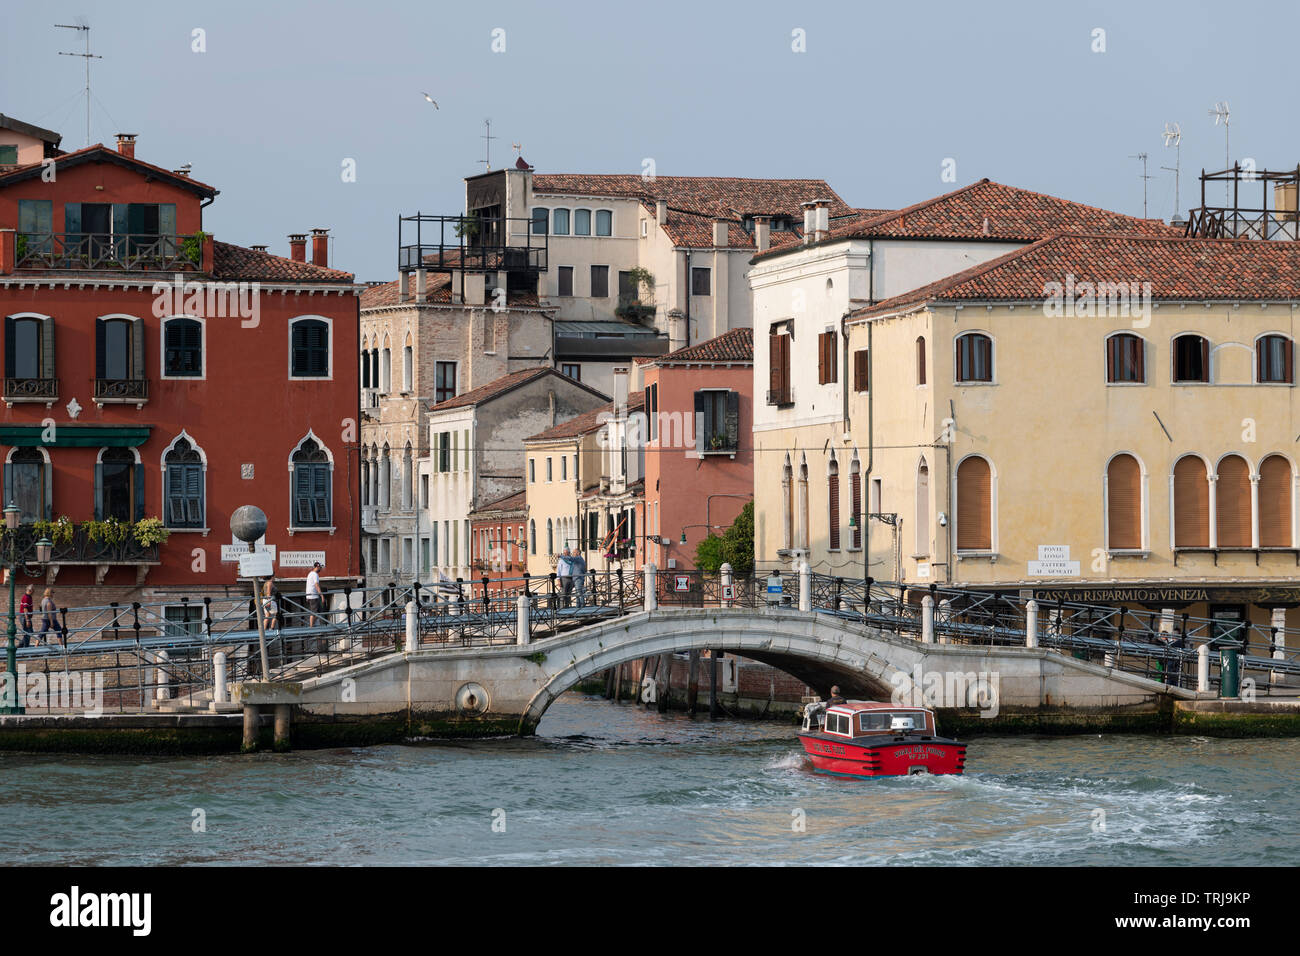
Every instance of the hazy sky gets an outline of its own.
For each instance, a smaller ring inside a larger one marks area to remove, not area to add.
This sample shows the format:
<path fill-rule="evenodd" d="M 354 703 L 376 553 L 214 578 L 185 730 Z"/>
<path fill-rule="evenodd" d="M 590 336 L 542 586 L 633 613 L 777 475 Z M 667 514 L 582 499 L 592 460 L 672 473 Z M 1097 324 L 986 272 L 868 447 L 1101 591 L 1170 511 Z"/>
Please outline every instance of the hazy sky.
<path fill-rule="evenodd" d="M 1182 123 L 1182 208 L 1196 205 L 1199 169 L 1224 167 L 1224 134 L 1207 113 L 1216 100 L 1230 102 L 1232 157 L 1278 168 L 1297 164 L 1297 76 L 1285 46 L 1300 34 L 1300 6 L 1294 3 L 952 3 L 680 2 L 329 2 L 224 0 L 219 3 L 4 0 L 0 16 L 0 112 L 63 132 L 65 149 L 85 145 L 84 61 L 57 53 L 83 49 L 82 34 L 53 27 L 83 17 L 92 27 L 93 140 L 111 144 L 118 130 L 139 133 L 138 156 L 169 168 L 192 162 L 194 176 L 222 190 L 204 220 L 217 238 L 287 254 L 287 234 L 325 225 L 336 238 L 332 263 L 368 280 L 394 277 L 398 212 L 459 212 L 463 203 L 462 177 L 483 169 L 483 119 L 492 118 L 494 169 L 514 161 L 513 141 L 540 172 L 637 172 L 652 157 L 660 174 L 825 178 L 849 204 L 895 208 L 956 187 L 940 179 L 944 159 L 956 159 L 956 186 L 984 177 L 1138 215 L 1142 212 L 1141 164 L 1131 154 L 1149 153 L 1149 215 L 1169 218 L 1174 211 L 1173 153 L 1159 136 L 1166 122 Z M 341 182 L 342 162 L 356 160 L 357 182 Z M 206 53 L 192 51 L 194 29 L 205 30 Z M 1105 52 L 1093 52 L 1096 28 L 1104 29 Z M 504 30 L 505 52 L 492 51 L 496 29 Z M 795 30 L 803 31 L 806 52 L 793 51 Z"/>

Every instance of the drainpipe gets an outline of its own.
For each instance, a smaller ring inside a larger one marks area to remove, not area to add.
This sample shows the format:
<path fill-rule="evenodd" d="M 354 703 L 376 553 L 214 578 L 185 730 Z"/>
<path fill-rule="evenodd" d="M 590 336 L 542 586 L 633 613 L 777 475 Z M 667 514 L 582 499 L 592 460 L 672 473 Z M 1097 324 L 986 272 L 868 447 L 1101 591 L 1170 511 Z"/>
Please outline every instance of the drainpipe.
<path fill-rule="evenodd" d="M 850 430 L 849 419 L 849 376 L 850 372 L 849 353 L 849 335 L 846 322 L 851 312 L 847 311 L 841 317 L 841 332 L 843 356 L 843 375 L 841 381 L 842 389 L 842 413 L 843 429 L 846 433 Z"/>
<path fill-rule="evenodd" d="M 874 423 L 873 419 L 874 389 L 875 385 L 873 372 L 874 352 L 872 345 L 873 326 L 869 318 L 867 322 L 868 340 L 868 456 L 862 492 L 866 499 L 862 512 L 863 516 L 864 590 L 864 619 L 869 605 L 869 590 L 866 583 L 869 576 L 870 530 L 870 519 L 869 508 L 871 489 L 871 479 L 874 457 Z"/>
<path fill-rule="evenodd" d="M 685 346 L 690 346 L 691 304 L 691 258 L 690 249 L 685 249 L 685 299 L 686 303 L 685 314 Z"/>

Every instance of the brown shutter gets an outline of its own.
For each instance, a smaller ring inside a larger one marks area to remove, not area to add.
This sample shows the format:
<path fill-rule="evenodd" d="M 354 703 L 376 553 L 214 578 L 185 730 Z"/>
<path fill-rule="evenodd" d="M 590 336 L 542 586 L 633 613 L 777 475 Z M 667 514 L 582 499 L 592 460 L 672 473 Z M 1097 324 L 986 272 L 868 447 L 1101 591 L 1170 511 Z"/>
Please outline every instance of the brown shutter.
<path fill-rule="evenodd" d="M 1223 548 L 1249 548 L 1252 542 L 1251 525 L 1252 514 L 1249 469 L 1244 459 L 1234 454 L 1223 459 L 1219 466 L 1216 486 L 1216 510 L 1217 546 Z"/>
<path fill-rule="evenodd" d="M 868 374 L 867 350 L 863 349 L 854 352 L 854 391 L 859 392 L 865 392 L 869 389 Z"/>
<path fill-rule="evenodd" d="M 838 383 L 838 371 L 840 364 L 840 352 L 837 333 L 833 332 L 826 332 L 827 342 L 828 368 L 828 383 Z"/>
<path fill-rule="evenodd" d="M 1294 384 L 1293 365 L 1293 341 L 1288 338 L 1283 341 L 1284 357 L 1284 375 L 1286 383 L 1290 384 Z"/>
<path fill-rule="evenodd" d="M 1288 461 L 1279 455 L 1271 455 L 1260 465 L 1259 504 L 1260 547 L 1293 547 L 1291 530 L 1292 468 Z"/>
<path fill-rule="evenodd" d="M 925 341 L 923 337 L 918 337 L 916 341 L 917 359 L 917 385 L 926 385 L 926 366 Z"/>
<path fill-rule="evenodd" d="M 819 335 L 818 346 L 818 362 L 819 384 L 825 384 L 828 380 L 828 376 L 827 369 L 828 363 L 826 335 L 823 333 Z"/>
<path fill-rule="evenodd" d="M 1188 455 L 1176 462 L 1174 473 L 1175 547 L 1209 547 L 1209 502 L 1207 478 L 1204 464 L 1197 456 Z"/>
<path fill-rule="evenodd" d="M 1115 377 L 1117 340 L 1121 337 L 1117 336 L 1112 336 L 1106 340 L 1106 368 L 1107 382 L 1115 382 Z"/>
<path fill-rule="evenodd" d="M 851 513 L 854 519 L 852 536 L 853 542 L 852 547 L 857 548 L 861 547 L 862 514 L 860 505 L 861 499 L 861 474 L 855 471 L 851 475 L 851 485 L 850 489 L 851 499 Z"/>
<path fill-rule="evenodd" d="M 837 470 L 833 470 L 828 479 L 830 534 L 830 549 L 835 550 L 840 549 L 840 513 L 839 490 L 839 478 Z"/>
<path fill-rule="evenodd" d="M 788 379 L 788 336 L 780 334 L 773 334 L 769 336 L 770 358 L 770 380 L 769 387 L 775 399 L 779 401 L 783 395 Z"/>
<path fill-rule="evenodd" d="M 982 458 L 972 457 L 962 461 L 957 473 L 957 550 L 991 550 L 991 540 L 991 476 L 988 462 Z"/>
<path fill-rule="evenodd" d="M 1209 355 L 1208 339 L 1201 337 L 1199 340 L 1199 345 L 1201 361 L 1201 381 L 1210 382 Z"/>
<path fill-rule="evenodd" d="M 1138 336 L 1132 336 L 1132 347 L 1135 359 L 1136 375 L 1135 381 L 1145 383 L 1145 340 Z"/>
<path fill-rule="evenodd" d="M 1120 455 L 1112 459 L 1107 471 L 1108 547 L 1113 550 L 1136 550 L 1142 548 L 1141 519 L 1141 488 L 1140 469 L 1136 460 L 1131 455 Z"/>

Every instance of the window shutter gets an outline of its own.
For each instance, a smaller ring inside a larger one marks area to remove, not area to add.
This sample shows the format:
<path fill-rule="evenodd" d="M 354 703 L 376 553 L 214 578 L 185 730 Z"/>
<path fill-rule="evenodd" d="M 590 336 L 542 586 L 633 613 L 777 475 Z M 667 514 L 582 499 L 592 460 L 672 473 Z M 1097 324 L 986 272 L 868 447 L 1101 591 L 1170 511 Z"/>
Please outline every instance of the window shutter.
<path fill-rule="evenodd" d="M 1108 544 L 1110 549 L 1136 550 L 1142 547 L 1141 520 L 1141 492 L 1140 469 L 1136 460 L 1130 455 L 1120 455 L 1111 460 L 1107 470 Z"/>
<path fill-rule="evenodd" d="M 46 521 L 52 521 L 52 483 L 53 461 L 42 465 L 42 473 L 44 489 L 44 517 Z"/>
<path fill-rule="evenodd" d="M 64 226 L 66 234 L 80 234 L 82 230 L 81 207 L 81 203 L 65 203 L 65 221 Z"/>
<path fill-rule="evenodd" d="M 140 232 L 143 227 L 141 219 L 143 211 L 140 204 L 113 203 L 111 209 L 113 234 L 120 241 L 116 247 L 120 251 L 124 250 L 125 246 L 120 240 L 132 232 Z M 132 218 L 130 214 L 132 205 L 136 205 L 135 230 L 132 229 Z"/>
<path fill-rule="evenodd" d="M 1284 362 L 1284 381 L 1289 384 L 1294 384 L 1293 365 L 1293 341 L 1288 338 L 1283 340 Z"/>
<path fill-rule="evenodd" d="M 1292 547 L 1291 523 L 1292 471 L 1290 464 L 1282 456 L 1272 455 L 1265 459 L 1260 468 L 1259 495 L 1259 530 L 1261 547 Z"/>
<path fill-rule="evenodd" d="M 313 511 L 317 522 L 324 524 L 329 524 L 331 519 L 329 477 L 330 473 L 328 466 L 324 464 L 316 464 L 312 470 L 312 483 Z"/>
<path fill-rule="evenodd" d="M 311 467 L 305 463 L 300 463 L 295 466 L 293 476 L 294 498 L 294 515 L 296 523 L 301 526 L 311 523 L 311 503 L 310 499 L 311 481 Z"/>
<path fill-rule="evenodd" d="M 781 370 L 781 340 L 784 336 L 772 333 L 769 337 L 769 390 L 774 393 L 780 390 L 782 377 Z"/>
<path fill-rule="evenodd" d="M 15 377 L 16 364 L 14 351 L 15 347 L 15 338 L 14 319 L 8 315 L 4 317 L 4 347 L 5 351 L 4 368 L 4 373 L 7 378 Z M 10 497 L 6 491 L 6 502 Z"/>
<path fill-rule="evenodd" d="M 159 234 L 163 236 L 172 237 L 176 237 L 176 205 L 173 203 L 166 203 L 158 205 L 159 217 Z"/>
<path fill-rule="evenodd" d="M 103 499 L 102 482 L 103 476 L 102 467 L 102 463 L 96 463 L 95 467 L 94 482 L 95 486 L 94 491 L 94 516 L 95 520 L 103 520 Z"/>
<path fill-rule="evenodd" d="M 1208 382 L 1210 381 L 1209 355 L 1208 340 L 1203 337 L 1199 339 L 1199 346 L 1201 365 L 1201 380 Z"/>
<path fill-rule="evenodd" d="M 95 377 L 101 379 L 105 378 L 106 360 L 106 322 L 102 319 L 96 319 L 95 331 L 96 343 L 96 351 L 95 355 L 96 369 Z"/>
<path fill-rule="evenodd" d="M 144 467 L 143 463 L 136 463 L 134 467 L 134 507 L 132 521 L 138 521 L 144 517 L 145 495 L 145 488 Z"/>
<path fill-rule="evenodd" d="M 175 464 L 165 464 L 167 507 L 166 521 L 170 525 L 178 526 L 184 523 L 182 466 Z"/>
<path fill-rule="evenodd" d="M 1209 495 L 1205 464 L 1196 456 L 1185 456 L 1176 463 L 1174 473 L 1175 519 L 1175 547 L 1208 547 L 1209 541 L 1208 527 Z"/>
<path fill-rule="evenodd" d="M 819 335 L 818 340 L 818 378 L 819 384 L 823 384 L 827 382 L 826 364 L 826 338 L 824 333 Z"/>
<path fill-rule="evenodd" d="M 828 476 L 829 520 L 830 524 L 829 539 L 829 547 L 833 550 L 838 550 L 840 546 L 840 514 L 839 491 L 839 474 L 834 472 Z"/>
<path fill-rule="evenodd" d="M 695 452 L 701 455 L 704 447 L 704 435 L 707 425 L 705 418 L 705 394 L 702 390 L 693 393 L 694 405 L 693 427 L 695 443 Z"/>
<path fill-rule="evenodd" d="M 923 337 L 919 337 L 916 341 L 917 357 L 917 365 L 918 385 L 924 385 L 927 383 L 926 372 L 926 364 L 925 341 Z"/>
<path fill-rule="evenodd" d="M 869 390 L 868 354 L 866 349 L 854 352 L 854 389 L 858 392 L 864 392 Z"/>
<path fill-rule="evenodd" d="M 1268 342 L 1267 336 L 1257 340 L 1256 347 L 1256 382 L 1263 382 L 1267 381 L 1266 370 L 1266 357 Z"/>
<path fill-rule="evenodd" d="M 1223 459 L 1218 468 L 1218 478 L 1215 484 L 1217 543 L 1218 547 L 1250 548 L 1252 541 L 1252 517 L 1249 469 L 1244 459 L 1234 454 Z"/>
<path fill-rule="evenodd" d="M 51 379 L 56 377 L 55 366 L 55 320 L 51 317 L 41 321 L 41 370 L 43 378 Z"/>
<path fill-rule="evenodd" d="M 5 506 L 14 500 L 12 465 L 6 461 L 3 470 L 3 487 Z"/>
<path fill-rule="evenodd" d="M 1116 352 L 1120 338 L 1120 336 L 1112 336 L 1106 340 L 1106 373 L 1107 381 L 1112 383 L 1116 381 Z"/>
<path fill-rule="evenodd" d="M 1132 339 L 1132 347 L 1134 354 L 1136 373 L 1135 381 L 1145 384 L 1145 358 L 1146 340 L 1140 337 L 1134 336 Z"/>
<path fill-rule="evenodd" d="M 852 534 L 853 548 L 861 548 L 861 541 L 862 513 L 861 508 L 861 473 L 854 471 L 850 477 L 851 513 L 854 525 Z"/>
<path fill-rule="evenodd" d="M 988 462 L 981 458 L 968 458 L 958 467 L 957 538 L 957 550 L 991 550 L 991 477 Z"/>

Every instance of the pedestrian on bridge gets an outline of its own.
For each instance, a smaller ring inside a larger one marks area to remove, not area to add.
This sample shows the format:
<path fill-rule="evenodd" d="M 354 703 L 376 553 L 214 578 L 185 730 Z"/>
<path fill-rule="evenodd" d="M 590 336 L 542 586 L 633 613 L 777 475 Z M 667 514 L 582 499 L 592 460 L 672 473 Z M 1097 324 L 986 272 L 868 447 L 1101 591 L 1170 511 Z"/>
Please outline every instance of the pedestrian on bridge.
<path fill-rule="evenodd" d="M 565 608 L 569 606 L 574 585 L 573 576 L 574 571 L 573 564 L 573 558 L 568 547 L 564 547 L 557 563 L 557 573 L 561 589 L 561 606 Z"/>
<path fill-rule="evenodd" d="M 42 617 L 40 634 L 37 643 L 47 642 L 46 633 L 53 632 L 56 637 L 59 633 L 59 627 L 57 615 L 57 606 L 52 596 L 52 588 L 47 587 L 44 591 L 40 607 Z"/>
<path fill-rule="evenodd" d="M 319 573 L 321 566 L 320 562 L 314 562 L 312 568 L 307 577 L 305 592 L 306 601 L 309 612 L 309 627 L 314 627 L 321 610 L 322 602 L 322 594 Z"/>
<path fill-rule="evenodd" d="M 577 588 L 577 607 L 582 608 L 586 606 L 587 600 L 587 591 L 586 580 L 588 572 L 587 562 L 581 549 L 575 549 L 571 559 L 572 576 Z"/>
<path fill-rule="evenodd" d="M 19 615 L 24 634 L 20 647 L 28 647 L 33 635 L 33 585 L 28 584 L 20 600 Z"/>

